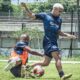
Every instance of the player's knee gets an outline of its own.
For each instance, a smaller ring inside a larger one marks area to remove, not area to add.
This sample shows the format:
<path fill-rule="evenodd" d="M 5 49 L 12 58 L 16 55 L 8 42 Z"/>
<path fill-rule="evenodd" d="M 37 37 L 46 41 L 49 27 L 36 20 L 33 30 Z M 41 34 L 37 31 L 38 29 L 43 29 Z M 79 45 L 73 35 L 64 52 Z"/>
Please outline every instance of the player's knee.
<path fill-rule="evenodd" d="M 55 60 L 56 64 L 57 62 L 61 62 L 61 59 L 60 58 L 56 58 Z"/>

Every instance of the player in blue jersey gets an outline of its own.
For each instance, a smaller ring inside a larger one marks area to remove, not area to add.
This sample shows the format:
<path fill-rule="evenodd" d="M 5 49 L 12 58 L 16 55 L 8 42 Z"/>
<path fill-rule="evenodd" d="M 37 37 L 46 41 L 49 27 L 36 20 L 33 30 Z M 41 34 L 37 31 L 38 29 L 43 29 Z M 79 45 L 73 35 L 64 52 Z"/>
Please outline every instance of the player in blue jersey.
<path fill-rule="evenodd" d="M 62 13 L 64 9 L 63 5 L 59 3 L 55 3 L 53 6 L 53 8 L 51 12 L 49 13 L 41 13 L 35 14 L 31 12 L 28 8 L 25 3 L 21 3 L 22 8 L 25 10 L 28 16 L 34 19 L 39 19 L 43 21 L 44 29 L 44 35 L 45 33 L 43 41 L 44 55 L 45 53 L 44 61 L 42 62 L 37 63 L 32 65 L 32 66 L 39 65 L 44 66 L 48 66 L 52 58 L 56 59 L 55 60 L 56 69 L 58 70 L 59 75 L 61 79 L 61 80 L 65 80 L 71 77 L 73 75 L 71 74 L 65 75 L 63 70 L 62 67 L 60 53 L 60 51 L 58 47 L 57 40 L 59 35 L 68 37 L 69 38 L 73 38 L 73 39 L 77 38 L 73 35 L 66 33 L 65 33 L 61 31 L 61 27 L 62 19 L 60 17 L 61 12 Z"/>

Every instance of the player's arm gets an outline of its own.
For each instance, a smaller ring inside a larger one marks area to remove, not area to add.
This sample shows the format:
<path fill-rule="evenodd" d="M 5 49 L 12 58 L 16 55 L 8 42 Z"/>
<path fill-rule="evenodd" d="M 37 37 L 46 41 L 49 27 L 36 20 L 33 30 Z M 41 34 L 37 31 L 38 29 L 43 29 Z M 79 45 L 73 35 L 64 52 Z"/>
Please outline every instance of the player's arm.
<path fill-rule="evenodd" d="M 30 54 L 39 56 L 43 57 L 44 55 L 38 52 L 34 51 L 31 49 L 27 47 L 25 47 L 26 49 Z"/>
<path fill-rule="evenodd" d="M 76 36 L 74 35 L 69 34 L 61 31 L 58 32 L 60 36 L 62 36 L 66 37 L 70 39 L 76 39 Z"/>
<path fill-rule="evenodd" d="M 33 19 L 37 19 L 44 20 L 46 15 L 46 13 L 42 13 L 44 12 L 36 14 L 31 12 L 28 8 L 26 4 L 25 3 L 21 3 L 22 10 L 23 8 L 25 10 L 27 15 L 31 18 Z"/>
<path fill-rule="evenodd" d="M 26 13 L 30 18 L 35 19 L 36 18 L 35 14 L 30 11 L 25 3 L 22 2 L 21 4 L 22 10 L 23 8 L 26 12 Z"/>

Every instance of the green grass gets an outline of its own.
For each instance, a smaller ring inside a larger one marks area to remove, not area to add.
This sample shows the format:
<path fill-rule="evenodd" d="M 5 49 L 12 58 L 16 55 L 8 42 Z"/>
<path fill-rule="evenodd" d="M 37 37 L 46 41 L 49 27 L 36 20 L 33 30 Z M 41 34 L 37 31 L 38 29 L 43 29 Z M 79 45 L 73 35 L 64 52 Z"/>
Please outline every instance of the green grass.
<path fill-rule="evenodd" d="M 80 61 L 80 55 L 75 55 L 77 56 L 73 55 L 72 58 L 64 57 L 62 57 L 62 61 Z M 30 55 L 29 60 L 42 60 L 42 57 L 36 56 L 31 56 Z M 0 56 L 0 60 L 8 60 L 9 58 L 9 56 L 1 55 Z"/>
<path fill-rule="evenodd" d="M 26 79 L 20 78 L 16 78 L 9 72 L 5 72 L 4 70 L 4 66 L 7 64 L 4 62 L 0 62 L 0 80 L 60 80 L 60 79 L 58 75 L 57 71 L 54 64 L 51 63 L 48 67 L 45 67 L 45 72 L 44 76 L 43 76 L 39 79 Z M 74 75 L 71 77 L 72 78 L 68 80 L 80 80 L 80 64 L 63 64 L 63 68 L 66 74 L 67 73 L 71 73 Z"/>

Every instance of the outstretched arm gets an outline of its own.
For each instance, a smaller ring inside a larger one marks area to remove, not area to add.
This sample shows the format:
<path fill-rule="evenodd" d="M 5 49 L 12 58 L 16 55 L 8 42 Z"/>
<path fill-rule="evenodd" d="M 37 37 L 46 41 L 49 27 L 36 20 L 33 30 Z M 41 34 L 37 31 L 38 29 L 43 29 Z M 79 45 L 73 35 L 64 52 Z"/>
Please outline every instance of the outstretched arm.
<path fill-rule="evenodd" d="M 21 5 L 22 9 L 26 11 L 26 13 L 30 18 L 35 19 L 36 18 L 34 13 L 31 12 L 28 8 L 26 4 L 22 2 Z"/>
<path fill-rule="evenodd" d="M 76 39 L 76 36 L 74 35 L 70 35 L 72 34 L 65 33 L 61 31 L 59 31 L 59 35 L 64 36 L 70 39 Z"/>
<path fill-rule="evenodd" d="M 26 49 L 30 54 L 39 56 L 43 57 L 44 55 L 38 52 L 34 51 L 28 47 L 25 47 Z"/>
<path fill-rule="evenodd" d="M 40 52 L 32 51 L 32 50 L 28 52 L 30 53 L 32 53 L 30 54 L 35 55 L 43 57 L 43 54 L 39 53 Z"/>

